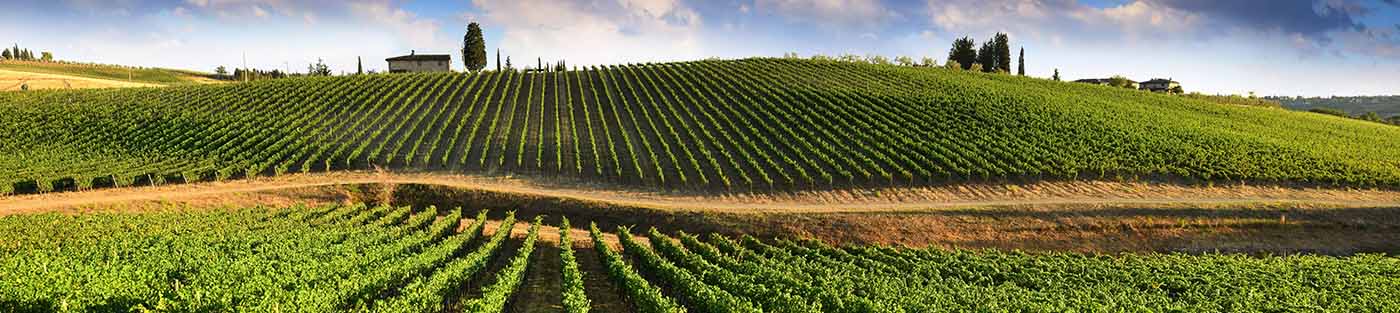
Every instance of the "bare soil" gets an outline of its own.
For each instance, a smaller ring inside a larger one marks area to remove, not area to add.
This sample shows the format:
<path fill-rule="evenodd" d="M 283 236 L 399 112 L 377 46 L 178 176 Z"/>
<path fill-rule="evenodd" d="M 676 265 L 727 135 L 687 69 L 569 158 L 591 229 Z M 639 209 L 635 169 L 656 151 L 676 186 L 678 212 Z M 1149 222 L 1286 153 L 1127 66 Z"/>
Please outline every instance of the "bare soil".
<path fill-rule="evenodd" d="M 1153 251 L 1198 253 L 1211 252 L 1347 254 L 1365 252 L 1400 253 L 1400 191 L 1240 185 L 1191 186 L 1165 183 L 1084 181 L 1078 182 L 984 183 L 931 187 L 767 193 L 688 193 L 617 188 L 556 179 L 468 176 L 419 173 L 346 172 L 231 181 L 0 197 L 0 215 L 46 212 L 138 211 L 356 202 L 465 208 L 468 214 L 488 208 L 495 219 L 513 209 L 523 222 L 542 214 L 549 225 L 556 225 L 560 216 L 569 217 L 580 229 L 592 220 L 608 231 L 619 225 L 637 225 L 634 234 L 653 226 L 667 232 L 745 234 L 766 237 L 808 237 L 836 244 L 890 244 L 972 249 L 981 248 L 1102 253 Z M 572 233 L 581 263 L 596 262 L 586 230 Z M 606 274 L 584 263 L 585 270 L 604 280 L 587 278 L 590 285 L 606 283 Z M 541 230 L 543 242 L 557 242 L 557 231 Z"/>
<path fill-rule="evenodd" d="M 343 200 L 347 195 L 330 192 L 344 188 L 316 188 L 372 184 L 387 186 L 400 185 L 430 185 L 482 191 L 608 203 L 665 210 L 740 213 L 818 213 L 916 211 L 945 208 L 1032 205 L 1133 205 L 1148 206 L 1174 204 L 1222 205 L 1227 204 L 1287 203 L 1357 207 L 1400 207 L 1400 190 L 1296 187 L 1240 184 L 1203 186 L 1146 182 L 1074 181 L 1013 183 L 966 183 L 942 186 L 870 188 L 779 192 L 684 192 L 627 188 L 559 178 L 507 177 L 421 173 L 351 171 L 342 172 L 288 175 L 218 182 L 107 189 L 0 197 L 0 215 L 105 206 L 116 203 L 149 202 L 175 202 L 203 206 L 223 204 L 265 203 L 270 204 Z M 380 200 L 371 198 L 359 201 Z"/>

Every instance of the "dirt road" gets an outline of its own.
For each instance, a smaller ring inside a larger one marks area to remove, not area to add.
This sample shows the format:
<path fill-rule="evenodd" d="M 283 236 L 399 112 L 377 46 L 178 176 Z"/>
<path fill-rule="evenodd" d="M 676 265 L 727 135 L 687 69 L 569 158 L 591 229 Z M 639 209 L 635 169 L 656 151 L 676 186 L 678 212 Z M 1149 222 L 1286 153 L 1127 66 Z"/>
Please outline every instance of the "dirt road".
<path fill-rule="evenodd" d="M 1340 207 L 1400 207 L 1400 192 L 1368 189 L 1330 189 L 1237 185 L 1191 186 L 1154 183 L 1087 181 L 1073 182 L 997 183 L 974 183 L 928 187 L 899 187 L 866 189 L 760 193 L 690 193 L 621 189 L 565 180 L 512 177 L 493 177 L 424 173 L 339 172 L 329 173 L 286 175 L 272 178 L 146 187 L 122 188 L 0 197 L 0 215 L 143 201 L 174 202 L 199 200 L 206 203 L 260 196 L 272 196 L 291 190 L 330 186 L 372 184 L 422 184 L 488 191 L 614 203 L 624 205 L 683 211 L 718 211 L 734 213 L 819 213 L 917 211 L 930 209 L 1035 205 L 1186 205 L 1215 206 L 1239 204 L 1304 204 Z"/>

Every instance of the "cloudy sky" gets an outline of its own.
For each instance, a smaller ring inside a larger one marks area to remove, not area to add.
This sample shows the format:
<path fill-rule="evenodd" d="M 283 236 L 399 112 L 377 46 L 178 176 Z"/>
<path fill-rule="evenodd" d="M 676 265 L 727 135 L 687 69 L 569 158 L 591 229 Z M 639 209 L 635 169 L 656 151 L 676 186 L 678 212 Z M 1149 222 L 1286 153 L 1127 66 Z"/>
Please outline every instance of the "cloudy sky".
<path fill-rule="evenodd" d="M 1166 76 L 1183 82 L 1189 91 L 1316 96 L 1370 94 L 1400 94 L 1400 0 L 934 0 L 920 1 L 868 0 L 492 0 L 426 1 L 358 0 L 7 0 L 0 12 L 0 43 L 16 43 L 34 50 L 52 51 L 61 59 L 211 71 L 217 65 L 240 66 L 245 56 L 250 67 L 304 69 L 320 57 L 336 71 L 353 71 L 357 57 L 363 57 L 366 69 L 384 69 L 384 58 L 416 50 L 422 53 L 453 53 L 458 50 L 467 22 L 478 21 L 485 27 L 489 53 L 499 49 L 519 64 L 562 59 L 576 65 L 759 56 L 838 54 L 932 57 L 942 62 L 954 37 L 971 36 L 980 43 L 998 31 L 1010 33 L 1013 48 L 1026 48 L 1028 75 L 1048 77 L 1055 68 L 1067 79 L 1102 77 L 1119 74 L 1140 80 Z"/>

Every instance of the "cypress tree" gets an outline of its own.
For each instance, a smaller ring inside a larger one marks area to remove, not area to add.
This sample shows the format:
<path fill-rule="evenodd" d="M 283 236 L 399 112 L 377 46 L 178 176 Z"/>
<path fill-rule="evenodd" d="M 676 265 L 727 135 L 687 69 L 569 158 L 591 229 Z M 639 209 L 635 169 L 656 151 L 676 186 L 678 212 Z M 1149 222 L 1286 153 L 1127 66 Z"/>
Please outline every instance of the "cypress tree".
<path fill-rule="evenodd" d="M 1020 50 L 1019 54 L 1018 63 L 1018 75 L 1023 76 L 1025 76 L 1025 70 L 1024 49 L 1023 46 Z"/>
<path fill-rule="evenodd" d="M 974 40 L 968 37 L 964 37 L 955 40 L 949 52 L 948 60 L 955 62 L 964 70 L 968 70 L 977 59 L 977 53 Z"/>
<path fill-rule="evenodd" d="M 362 61 L 361 57 L 358 57 L 357 55 L 357 75 L 363 74 L 363 70 Z"/>
<path fill-rule="evenodd" d="M 464 64 L 467 70 L 472 71 L 478 71 L 485 68 L 487 63 L 483 33 L 478 23 L 473 22 L 468 25 L 468 29 L 464 39 L 462 54 Z M 499 66 L 499 50 L 498 52 L 498 68 Z"/>
<path fill-rule="evenodd" d="M 496 55 L 496 71 L 500 71 L 501 69 L 501 64 L 500 51 L 498 48 Z"/>

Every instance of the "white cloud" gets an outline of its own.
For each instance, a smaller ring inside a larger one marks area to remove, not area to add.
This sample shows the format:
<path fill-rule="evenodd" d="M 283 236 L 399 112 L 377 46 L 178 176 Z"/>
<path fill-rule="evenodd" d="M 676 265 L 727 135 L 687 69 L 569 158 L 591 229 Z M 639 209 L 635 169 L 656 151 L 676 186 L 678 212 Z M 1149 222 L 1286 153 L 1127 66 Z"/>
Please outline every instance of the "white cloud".
<path fill-rule="evenodd" d="M 438 35 L 440 27 L 437 21 L 419 17 L 415 14 L 402 9 L 390 6 L 389 2 L 381 1 L 372 1 L 370 2 L 353 2 L 348 4 L 352 15 L 360 19 L 386 28 L 392 31 L 405 41 L 410 47 L 433 48 L 442 48 L 451 46 L 451 44 L 439 40 Z M 444 53 L 453 49 L 443 49 Z"/>
<path fill-rule="evenodd" d="M 882 6 L 879 1 L 863 0 L 755 0 L 755 6 L 760 9 L 773 12 L 796 21 L 823 25 L 842 26 L 854 26 L 872 27 L 880 24 L 896 13 Z"/>
<path fill-rule="evenodd" d="M 695 11 L 676 1 L 622 0 L 612 4 L 597 2 L 590 4 L 560 1 L 534 0 L 474 0 L 473 4 L 479 9 L 487 27 L 495 27 L 503 32 L 502 42 L 496 45 L 507 55 L 520 59 L 530 59 L 541 57 L 548 60 L 565 59 L 575 65 L 693 59 L 703 57 L 703 50 L 700 44 L 701 18 Z"/>
<path fill-rule="evenodd" d="M 1006 32 L 1011 34 L 1052 41 L 1062 41 L 1064 36 L 1083 35 L 1076 39 L 1084 41 L 1097 41 L 1104 40 L 1116 42 L 1126 39 L 1162 40 L 1195 35 L 1189 30 L 1202 26 L 1199 22 L 1199 17 L 1191 13 L 1157 5 L 1147 1 L 1135 1 L 1107 8 L 1096 8 L 1073 1 L 1017 0 L 961 0 L 951 1 L 929 0 L 927 10 L 932 23 L 947 32 L 977 35 L 994 32 Z"/>

